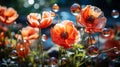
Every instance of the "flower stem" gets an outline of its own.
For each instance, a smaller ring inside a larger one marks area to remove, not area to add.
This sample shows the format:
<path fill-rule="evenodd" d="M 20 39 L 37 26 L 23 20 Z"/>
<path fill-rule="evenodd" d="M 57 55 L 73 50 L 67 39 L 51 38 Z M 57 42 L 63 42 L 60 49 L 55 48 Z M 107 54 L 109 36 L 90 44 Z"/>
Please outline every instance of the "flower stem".
<path fill-rule="evenodd" d="M 38 52 L 40 47 L 40 51 L 39 56 L 41 52 L 41 59 L 42 67 L 44 67 L 44 55 L 43 51 L 44 49 L 43 44 L 41 40 L 42 40 L 42 39 L 41 35 L 42 37 L 41 33 L 41 29 L 39 29 L 39 37 L 37 46 L 37 50 Z"/>
<path fill-rule="evenodd" d="M 77 23 L 77 19 L 76 19 L 76 28 L 78 29 L 78 23 Z M 76 17 L 77 18 L 77 17 Z"/>
<path fill-rule="evenodd" d="M 10 25 L 10 29 L 9 33 L 10 39 L 10 44 L 12 44 L 12 25 Z"/>
<path fill-rule="evenodd" d="M 100 34 L 98 32 L 98 49 L 100 46 L 100 41 L 99 36 Z"/>
<path fill-rule="evenodd" d="M 60 16 L 58 14 L 56 15 L 58 18 L 58 23 L 60 23 Z"/>
<path fill-rule="evenodd" d="M 88 37 L 89 35 L 90 44 L 88 45 L 92 45 L 91 33 L 89 33 Z"/>
<path fill-rule="evenodd" d="M 62 47 L 60 47 L 59 50 L 59 54 L 58 59 L 61 60 L 62 57 Z M 59 66 L 63 65 L 62 64 L 62 62 L 60 61 L 60 65 Z"/>

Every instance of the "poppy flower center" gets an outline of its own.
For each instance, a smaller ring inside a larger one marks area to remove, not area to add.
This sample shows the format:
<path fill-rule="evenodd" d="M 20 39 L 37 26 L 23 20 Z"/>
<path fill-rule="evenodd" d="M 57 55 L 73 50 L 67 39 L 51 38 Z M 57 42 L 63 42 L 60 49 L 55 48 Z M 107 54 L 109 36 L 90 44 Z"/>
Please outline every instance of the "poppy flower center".
<path fill-rule="evenodd" d="M 91 23 L 93 23 L 95 19 L 96 18 L 92 15 L 91 15 L 86 18 L 86 22 Z"/>
<path fill-rule="evenodd" d="M 61 38 L 66 39 L 68 38 L 68 34 L 69 33 L 65 32 L 60 34 Z"/>

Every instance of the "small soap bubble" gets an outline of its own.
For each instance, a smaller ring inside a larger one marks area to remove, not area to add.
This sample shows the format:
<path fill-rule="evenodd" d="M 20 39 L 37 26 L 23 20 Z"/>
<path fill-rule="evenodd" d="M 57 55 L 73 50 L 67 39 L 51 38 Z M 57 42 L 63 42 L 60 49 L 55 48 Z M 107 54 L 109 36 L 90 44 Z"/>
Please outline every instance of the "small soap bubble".
<path fill-rule="evenodd" d="M 111 15 L 113 18 L 118 18 L 120 13 L 119 12 L 118 10 L 112 10 Z"/>
<path fill-rule="evenodd" d="M 76 16 L 80 13 L 81 9 L 82 9 L 80 5 L 76 3 L 74 3 L 70 8 L 71 13 L 75 16 Z"/>
<path fill-rule="evenodd" d="M 96 57 L 97 56 L 99 52 L 98 48 L 93 45 L 92 45 L 88 47 L 87 50 L 87 54 L 91 57 Z"/>
<path fill-rule="evenodd" d="M 48 38 L 44 33 L 42 36 L 42 41 L 45 42 Z"/>
<path fill-rule="evenodd" d="M 54 12 L 58 12 L 59 11 L 59 7 L 58 4 L 55 3 L 52 7 L 52 9 Z"/>

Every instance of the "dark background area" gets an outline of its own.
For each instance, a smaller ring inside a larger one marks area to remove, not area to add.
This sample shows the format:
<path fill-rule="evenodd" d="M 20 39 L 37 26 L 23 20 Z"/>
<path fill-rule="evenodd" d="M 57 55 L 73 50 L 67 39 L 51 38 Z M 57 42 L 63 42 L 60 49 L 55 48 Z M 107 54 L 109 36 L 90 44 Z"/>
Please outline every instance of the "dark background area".
<path fill-rule="evenodd" d="M 19 13 L 19 18 L 17 19 L 17 23 L 23 23 L 24 25 L 28 25 L 24 22 L 27 22 L 26 17 L 29 13 L 33 12 L 37 12 L 40 13 L 45 10 L 52 10 L 51 8 L 53 4 L 57 3 L 59 5 L 60 9 L 58 13 L 62 19 L 62 17 L 64 18 L 65 13 L 67 17 L 67 15 L 70 16 L 66 19 L 70 20 L 75 21 L 75 17 L 73 17 L 73 16 L 70 12 L 70 7 L 74 2 L 75 4 L 75 2 L 80 4 L 81 6 L 84 5 L 91 5 L 99 7 L 104 13 L 105 15 L 106 18 L 107 16 L 107 22 L 106 27 L 113 27 L 113 24 L 118 23 L 120 23 L 119 21 L 120 17 L 115 19 L 113 17 L 112 19 L 111 12 L 114 8 L 114 10 L 118 10 L 120 13 L 120 0 L 34 0 L 34 3 L 32 5 L 27 3 L 29 0 L 4 0 L 0 0 L 0 5 L 8 7 L 13 7 L 16 11 L 17 9 L 18 15 Z M 36 3 L 39 5 L 39 8 L 35 9 L 34 6 Z M 27 7 L 23 6 L 27 4 Z M 69 13 L 68 14 L 66 13 L 65 12 L 65 11 Z M 64 11 L 64 15 L 62 15 L 63 13 Z M 63 19 L 61 20 L 66 20 L 64 19 Z M 31 1 L 33 0 L 30 0 Z M 72 18 L 74 19 L 71 19 Z"/>
<path fill-rule="evenodd" d="M 20 14 L 26 14 L 27 12 L 27 14 L 32 11 L 36 12 L 40 12 L 44 7 L 50 7 L 55 3 L 57 3 L 61 8 L 64 7 L 69 7 L 75 2 L 79 3 L 81 5 L 86 5 L 90 4 L 96 6 L 100 8 L 104 11 L 106 15 L 110 16 L 110 13 L 112 9 L 116 9 L 116 10 L 120 11 L 120 0 L 44 0 L 45 1 L 45 5 L 44 3 L 40 8 L 36 10 L 32 10 L 33 8 L 32 4 L 30 7 L 29 7 L 25 9 L 25 7 L 23 7 L 24 3 L 25 2 L 29 0 L 0 0 L 0 5 L 7 6 L 7 7 L 11 7 L 15 8 L 18 12 Z M 43 1 L 43 0 L 34 0 L 34 3 L 39 3 Z"/>

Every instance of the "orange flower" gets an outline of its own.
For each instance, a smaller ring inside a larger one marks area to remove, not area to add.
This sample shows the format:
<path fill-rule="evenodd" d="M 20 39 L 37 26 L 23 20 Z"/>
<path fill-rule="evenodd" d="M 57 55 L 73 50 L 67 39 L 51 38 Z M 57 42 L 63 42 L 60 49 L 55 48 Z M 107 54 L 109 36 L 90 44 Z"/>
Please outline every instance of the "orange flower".
<path fill-rule="evenodd" d="M 27 17 L 28 21 L 30 25 L 30 26 L 35 27 L 41 28 L 45 28 L 51 25 L 52 23 L 53 18 L 55 15 L 56 14 L 52 12 L 48 12 L 44 11 L 42 14 L 42 18 L 41 19 L 41 15 L 37 13 L 30 13 Z"/>
<path fill-rule="evenodd" d="M 50 30 L 51 34 L 52 41 L 57 44 L 64 47 L 64 48 L 68 48 L 72 46 L 70 45 L 76 43 L 79 39 L 79 34 L 77 30 L 74 26 L 72 22 L 73 21 L 66 20 L 61 23 L 55 24 L 57 25 L 53 26 L 55 27 Z"/>
<path fill-rule="evenodd" d="M 111 39 L 112 40 L 107 40 L 104 44 L 102 49 L 105 50 L 110 50 L 110 51 L 107 52 L 107 53 L 110 58 L 111 59 L 112 59 L 116 58 L 120 56 L 120 41 L 119 40 L 115 40 Z M 109 49 L 113 49 L 111 50 Z"/>
<path fill-rule="evenodd" d="M 102 27 L 103 29 L 106 23 L 106 19 L 107 20 L 104 16 L 103 12 L 98 8 L 94 6 L 88 5 L 83 9 L 82 10 L 79 16 L 77 16 L 76 20 L 82 25 L 85 27 L 86 27 L 86 32 L 90 33 L 101 32 L 102 31 Z M 79 21 L 78 19 L 79 17 Z"/>
<path fill-rule="evenodd" d="M 102 38 L 111 39 L 113 39 L 115 35 L 114 32 L 115 34 L 114 30 L 109 28 L 110 29 L 106 29 L 106 28 L 102 31 L 101 36 Z"/>
<path fill-rule="evenodd" d="M 5 46 L 5 41 L 4 43 L 5 39 L 5 34 L 6 33 L 2 32 L 0 34 L 0 46 Z"/>
<path fill-rule="evenodd" d="M 18 17 L 18 15 L 16 11 L 12 8 L 8 8 L 8 9 L 5 7 L 0 6 L 0 21 L 4 23 L 9 24 L 13 23 Z"/>
<path fill-rule="evenodd" d="M 0 21 L 3 22 L 5 21 L 4 14 L 4 13 L 7 8 L 2 6 L 0 6 Z"/>
<path fill-rule="evenodd" d="M 18 56 L 20 57 L 24 57 L 28 56 L 29 52 L 30 52 L 30 48 L 29 48 L 28 44 L 21 42 L 19 42 L 16 47 L 17 53 L 18 51 Z"/>
<path fill-rule="evenodd" d="M 27 40 L 34 39 L 38 38 L 39 36 L 38 32 L 39 34 L 39 29 L 37 28 L 33 28 L 29 26 L 28 26 L 24 28 L 23 28 L 21 32 L 23 39 Z"/>

